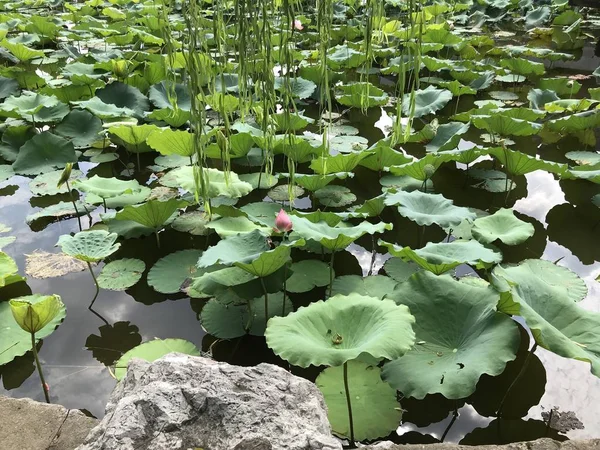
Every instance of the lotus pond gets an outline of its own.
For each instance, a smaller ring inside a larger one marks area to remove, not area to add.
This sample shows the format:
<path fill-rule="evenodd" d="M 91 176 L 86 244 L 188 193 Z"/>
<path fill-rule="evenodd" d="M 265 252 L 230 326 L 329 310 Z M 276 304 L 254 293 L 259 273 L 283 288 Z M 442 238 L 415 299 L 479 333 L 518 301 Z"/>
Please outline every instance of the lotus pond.
<path fill-rule="evenodd" d="M 467 444 L 505 443 L 547 436 L 562 439 L 600 436 L 600 288 L 596 279 L 600 273 L 600 157 L 596 140 L 600 119 L 600 59 L 593 54 L 600 18 L 594 10 L 569 6 L 566 0 L 315 0 L 216 0 L 0 1 L 0 369 L 2 394 L 58 403 L 101 417 L 109 395 L 133 356 L 153 360 L 170 351 L 204 355 L 235 364 L 274 363 L 316 383 L 325 396 L 333 431 L 348 445 L 385 439 L 401 443 L 456 442 Z"/>

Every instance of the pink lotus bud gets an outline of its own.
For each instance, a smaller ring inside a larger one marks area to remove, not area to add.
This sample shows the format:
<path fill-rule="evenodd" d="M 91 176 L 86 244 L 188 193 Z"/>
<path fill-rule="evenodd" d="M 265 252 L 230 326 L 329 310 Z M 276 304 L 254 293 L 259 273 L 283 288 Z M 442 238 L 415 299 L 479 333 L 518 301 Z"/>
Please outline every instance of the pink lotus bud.
<path fill-rule="evenodd" d="M 291 220 L 287 213 L 281 208 L 276 217 L 275 222 L 275 226 L 278 232 L 288 232 L 292 230 L 293 225 Z"/>
<path fill-rule="evenodd" d="M 44 383 L 43 386 L 44 390 L 49 393 L 50 389 L 48 383 Z"/>
<path fill-rule="evenodd" d="M 297 20 L 294 20 L 293 28 L 300 31 L 304 28 L 300 20 L 296 19 Z"/>

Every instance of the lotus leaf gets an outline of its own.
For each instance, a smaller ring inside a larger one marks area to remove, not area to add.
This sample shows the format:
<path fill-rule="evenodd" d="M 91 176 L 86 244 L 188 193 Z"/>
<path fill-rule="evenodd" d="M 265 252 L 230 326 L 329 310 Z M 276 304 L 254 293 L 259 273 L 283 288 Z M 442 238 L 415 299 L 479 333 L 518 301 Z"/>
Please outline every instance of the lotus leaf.
<path fill-rule="evenodd" d="M 338 85 L 335 97 L 338 102 L 343 105 L 358 108 L 367 108 L 386 105 L 388 100 L 388 95 L 381 89 L 368 82 L 357 82 L 346 85 Z"/>
<path fill-rule="evenodd" d="M 71 216 L 75 217 L 84 215 L 95 209 L 95 207 L 84 203 L 78 200 L 75 202 L 76 210 L 72 202 L 61 202 L 47 207 L 30 215 L 26 216 L 26 223 L 30 225 L 39 220 L 43 219 L 54 220 L 58 220 L 64 217 Z"/>
<path fill-rule="evenodd" d="M 508 245 L 516 245 L 525 241 L 533 235 L 535 231 L 533 225 L 517 218 L 512 209 L 502 208 L 492 215 L 478 218 L 473 222 L 472 235 L 479 241 L 486 244 L 499 240 Z"/>
<path fill-rule="evenodd" d="M 185 281 L 193 277 L 197 271 L 196 265 L 199 259 L 202 255 L 202 251 L 193 249 L 174 252 L 158 260 L 150 270 L 147 276 L 148 283 L 152 288 L 158 292 L 166 294 L 173 294 L 181 291 L 181 287 Z"/>
<path fill-rule="evenodd" d="M 520 340 L 517 324 L 508 316 L 495 310 L 500 296 L 491 286 L 484 284 L 473 284 L 455 280 L 448 275 L 436 276 L 428 272 L 419 272 L 397 287 L 389 296 L 399 304 L 408 306 L 416 318 L 415 330 L 417 343 L 406 355 L 384 365 L 382 378 L 406 396 L 422 399 L 428 394 L 439 393 L 450 399 L 465 398 L 474 392 L 479 379 L 483 374 L 498 375 L 504 370 L 507 363 L 515 359 Z"/>
<path fill-rule="evenodd" d="M 276 77 L 274 85 L 275 89 L 281 92 L 288 92 L 294 97 L 301 99 L 309 98 L 316 89 L 317 85 L 313 82 L 299 77 L 290 78 L 286 79 L 282 77 Z"/>
<path fill-rule="evenodd" d="M 410 94 L 405 94 L 402 103 L 402 110 L 405 115 L 410 115 L 412 110 L 415 118 L 417 118 L 434 113 L 444 107 L 452 98 L 452 94 L 450 91 L 443 89 L 438 89 L 433 86 L 429 86 L 426 89 L 414 91 L 414 105 Z"/>
<path fill-rule="evenodd" d="M 194 356 L 200 356 L 202 352 L 192 343 L 182 339 L 157 339 L 143 343 L 125 353 L 116 363 L 114 372 L 115 378 L 119 381 L 125 377 L 129 361 L 134 358 L 142 359 L 151 362 L 156 360 L 172 352 L 176 352 Z"/>
<path fill-rule="evenodd" d="M 392 166 L 405 164 L 411 162 L 413 159 L 400 152 L 393 149 L 384 143 L 373 146 L 369 149 L 372 153 L 371 155 L 359 162 L 359 165 L 376 171 L 385 170 L 389 170 L 388 168 Z"/>
<path fill-rule="evenodd" d="M 426 152 L 435 152 L 455 149 L 461 139 L 461 135 L 465 134 L 469 129 L 470 124 L 468 123 L 464 124 L 460 122 L 449 122 L 438 127 L 434 138 L 426 147 Z"/>
<path fill-rule="evenodd" d="M 507 172 L 514 176 L 523 175 L 538 170 L 542 169 L 548 172 L 560 175 L 565 174 L 567 170 L 567 165 L 536 158 L 520 152 L 503 148 L 494 148 L 489 152 L 503 164 Z"/>
<path fill-rule="evenodd" d="M 16 282 L 22 281 L 25 279 L 18 275 L 18 267 L 14 259 L 5 253 L 0 251 L 0 288 Z"/>
<path fill-rule="evenodd" d="M 63 169 L 67 163 L 76 163 L 77 159 L 74 148 L 72 143 L 59 136 L 46 131 L 34 136 L 22 146 L 12 167 L 17 174 L 26 175 L 37 175 L 57 169 Z"/>
<path fill-rule="evenodd" d="M 34 295 L 14 298 L 9 301 L 11 311 L 15 320 L 22 330 L 32 334 L 37 333 L 45 327 L 64 311 L 65 307 L 58 295 L 48 295 L 42 296 L 38 294 Z"/>
<path fill-rule="evenodd" d="M 392 194 L 388 194 L 385 200 L 386 205 L 399 205 L 398 210 L 402 216 L 406 217 L 411 220 L 422 226 L 436 224 L 443 228 L 459 225 L 465 219 L 473 219 L 477 216 L 467 208 L 455 206 L 451 200 L 447 199 L 440 194 L 429 194 L 416 190 L 411 192 L 402 191 Z"/>
<path fill-rule="evenodd" d="M 392 300 L 383 300 L 352 293 L 350 296 L 336 295 L 325 301 L 319 301 L 303 307 L 285 317 L 275 317 L 270 319 L 265 333 L 267 344 L 277 355 L 294 365 L 302 367 L 325 365 L 330 366 L 339 366 L 350 360 L 366 355 L 376 358 L 396 359 L 408 351 L 414 345 L 414 334 L 412 330 L 413 318 L 406 307 L 396 305 Z"/>
<path fill-rule="evenodd" d="M 119 107 L 111 103 L 105 103 L 98 97 L 94 97 L 89 100 L 81 101 L 72 101 L 71 103 L 79 107 L 87 110 L 94 115 L 102 119 L 111 119 L 125 117 L 130 117 L 135 115 L 135 111 L 126 107 Z"/>
<path fill-rule="evenodd" d="M 225 173 L 217 169 L 209 168 L 204 170 L 204 173 L 208 180 L 208 196 L 211 198 L 222 196 L 230 198 L 238 198 L 243 196 L 252 191 L 252 184 L 240 180 L 237 174 L 233 172 L 229 172 L 229 178 L 225 178 Z M 161 179 L 161 184 L 170 187 L 182 188 L 190 192 L 195 192 L 196 188 L 194 180 L 194 169 L 190 166 L 186 166 L 174 170 Z"/>
<path fill-rule="evenodd" d="M 145 144 L 148 137 L 157 131 L 158 127 L 154 125 L 135 125 L 123 125 L 113 126 L 108 129 L 109 134 L 114 142 L 125 147 L 129 152 L 139 153 L 151 151 L 152 149 Z"/>
<path fill-rule="evenodd" d="M 263 296 L 249 301 L 242 301 L 239 297 L 231 296 L 234 298 L 213 298 L 203 307 L 200 318 L 203 328 L 210 334 L 221 339 L 232 339 L 248 334 L 259 336 L 264 335 L 266 321 Z M 269 318 L 288 314 L 293 311 L 293 306 L 289 298 L 285 298 L 285 306 L 283 293 L 269 294 L 268 300 L 269 304 Z"/>
<path fill-rule="evenodd" d="M 396 399 L 396 391 L 381 379 L 381 369 L 376 366 L 372 366 L 360 361 L 349 361 L 347 368 L 348 389 L 350 393 L 354 437 L 358 440 L 375 439 L 387 435 L 399 426 L 402 416 L 402 410 Z M 343 436 L 350 436 L 348 408 L 342 367 L 329 367 L 319 374 L 315 382 L 324 397 L 328 412 L 328 418 L 334 433 Z"/>
<path fill-rule="evenodd" d="M 32 194 L 41 196 L 50 195 L 54 195 L 67 192 L 66 186 L 57 187 L 64 170 L 57 170 L 59 171 L 47 172 L 39 175 L 29 183 L 29 188 Z M 77 170 L 72 170 L 70 174 L 70 178 L 78 178 L 83 175 L 81 171 Z"/>
<path fill-rule="evenodd" d="M 587 290 L 583 281 L 567 269 L 556 266 L 549 261 L 537 260 L 525 260 L 518 265 L 500 266 L 494 269 L 493 278 L 496 288 L 502 292 L 502 300 L 499 304 L 499 309 L 509 314 L 519 315 L 524 318 L 536 341 L 539 345 L 561 356 L 590 362 L 593 375 L 600 376 L 600 344 L 594 331 L 600 324 L 600 314 L 584 310 L 574 303 L 585 296 Z"/>
<path fill-rule="evenodd" d="M 314 197 L 324 206 L 336 208 L 342 207 L 350 204 L 356 201 L 356 197 L 346 186 L 328 185 L 314 192 Z"/>
<path fill-rule="evenodd" d="M 10 302 L 0 302 L 0 366 L 12 361 L 15 357 L 21 356 L 31 350 L 32 341 L 30 333 L 23 330 L 16 322 L 11 311 Z M 36 332 L 35 337 L 37 343 L 51 334 L 66 316 L 66 310 L 61 301 L 56 315 L 40 330 Z M 13 299 L 18 300 L 26 301 L 34 305 L 45 300 L 49 297 L 59 297 L 57 296 L 48 296 L 37 294 Z"/>
<path fill-rule="evenodd" d="M 105 265 L 97 278 L 99 286 L 104 289 L 119 291 L 127 289 L 136 284 L 140 279 L 145 269 L 145 263 L 138 259 L 128 258 L 112 261 Z"/>
<path fill-rule="evenodd" d="M 294 186 L 285 184 L 277 186 L 270 190 L 269 189 L 268 195 L 271 200 L 278 202 L 290 201 L 290 197 L 293 200 L 298 198 L 304 195 L 304 189 L 298 186 Z"/>
<path fill-rule="evenodd" d="M 79 110 L 75 109 L 70 112 L 59 125 L 55 128 L 55 132 L 59 135 L 71 141 L 75 149 L 86 148 L 90 146 L 101 138 L 100 133 L 102 130 L 102 121 L 97 117 L 91 113 L 85 110 Z"/>
<path fill-rule="evenodd" d="M 223 217 L 206 223 L 205 228 L 212 229 L 222 238 L 230 237 L 240 233 L 247 233 L 258 229 L 263 235 L 269 235 L 273 228 L 271 227 L 266 227 L 255 223 L 249 219 L 243 216 L 239 216 L 237 217 Z"/>
<path fill-rule="evenodd" d="M 84 192 L 94 194 L 102 199 L 106 199 L 120 196 L 124 194 L 131 194 L 140 192 L 142 190 L 142 186 L 135 180 L 130 180 L 126 181 L 115 178 L 104 178 L 94 175 L 93 177 L 83 180 L 78 180 L 74 183 L 74 187 Z"/>
<path fill-rule="evenodd" d="M 91 230 L 80 232 L 73 235 L 61 235 L 57 243 L 65 254 L 86 262 L 97 262 L 109 256 L 118 250 L 120 244 L 115 242 L 119 236 L 115 233 L 110 233 L 104 230 Z"/>
<path fill-rule="evenodd" d="M 343 172 L 333 173 L 325 175 L 313 174 L 300 174 L 298 173 L 294 174 L 294 182 L 298 185 L 307 190 L 313 192 L 318 190 L 324 187 L 336 179 L 345 179 L 348 177 L 352 177 L 353 173 Z"/>
<path fill-rule="evenodd" d="M 175 212 L 180 208 L 187 206 L 187 201 L 172 198 L 166 201 L 153 200 L 148 201 L 140 205 L 126 206 L 114 216 L 116 220 L 124 220 L 136 222 L 146 227 L 156 230 L 160 229 L 170 222 Z"/>
<path fill-rule="evenodd" d="M 167 129 L 160 131 L 156 131 L 147 138 L 147 142 L 149 146 L 163 155 L 170 155 L 174 154 L 186 157 L 191 157 L 195 151 L 193 142 L 194 136 L 191 132 Z"/>
<path fill-rule="evenodd" d="M 147 97 L 142 94 L 137 88 L 120 82 L 112 82 L 105 87 L 96 91 L 96 95 L 103 103 L 115 106 L 119 108 L 125 108 L 134 112 L 134 116 L 142 117 L 144 112 L 145 111 L 149 110 L 150 103 Z"/>
<path fill-rule="evenodd" d="M 354 241 L 365 234 L 381 233 L 385 230 L 392 230 L 392 224 L 380 222 L 376 224 L 372 224 L 366 221 L 354 226 L 350 226 L 338 219 L 335 225 L 331 225 L 324 221 L 312 221 L 307 218 L 298 216 L 291 216 L 292 220 L 294 233 L 305 239 L 310 239 L 319 243 L 329 250 L 339 251 L 344 249 Z"/>
<path fill-rule="evenodd" d="M 178 83 L 173 86 L 172 82 L 162 81 L 150 87 L 148 95 L 150 100 L 156 108 L 167 108 L 172 110 L 175 104 L 177 109 L 185 111 L 189 111 L 191 108 L 191 96 L 187 86 Z M 172 94 L 176 95 L 171 99 Z"/>
<path fill-rule="evenodd" d="M 292 275 L 286 282 L 286 291 L 294 293 L 302 293 L 311 291 L 314 287 L 323 287 L 329 285 L 329 265 L 323 262 L 316 260 L 304 260 L 292 264 L 291 269 Z"/>
<path fill-rule="evenodd" d="M 80 272 L 87 269 L 86 263 L 63 253 L 51 253 L 44 251 L 38 250 L 26 255 L 25 273 L 29 276 L 41 279 L 55 277 L 60 277 L 71 273 Z"/>
<path fill-rule="evenodd" d="M 345 154 L 340 153 L 334 156 L 321 156 L 312 160 L 310 167 L 314 172 L 320 175 L 328 175 L 343 172 L 350 172 L 364 159 L 371 155 L 372 153 L 368 151 L 362 151 L 360 152 L 356 152 Z"/>

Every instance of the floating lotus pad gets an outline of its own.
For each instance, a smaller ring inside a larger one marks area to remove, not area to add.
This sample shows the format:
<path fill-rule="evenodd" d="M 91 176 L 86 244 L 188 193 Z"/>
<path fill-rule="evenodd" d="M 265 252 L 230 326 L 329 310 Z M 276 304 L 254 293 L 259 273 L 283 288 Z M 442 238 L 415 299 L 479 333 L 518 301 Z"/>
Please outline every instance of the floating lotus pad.
<path fill-rule="evenodd" d="M 119 291 L 127 289 L 137 283 L 145 270 L 145 263 L 139 259 L 131 258 L 126 258 L 113 261 L 105 265 L 97 278 L 99 286 L 104 289 Z"/>
<path fill-rule="evenodd" d="M 188 279 L 193 277 L 197 271 L 196 265 L 199 259 L 202 255 L 202 251 L 193 249 L 174 252 L 158 260 L 150 270 L 147 276 L 148 283 L 152 288 L 158 292 L 166 294 L 172 294 L 180 292 L 182 284 Z"/>
<path fill-rule="evenodd" d="M 270 319 L 265 334 L 268 346 L 279 356 L 294 365 L 302 367 L 325 365 L 330 366 L 339 366 L 362 355 L 369 355 L 375 358 L 395 359 L 409 350 L 414 343 L 414 334 L 411 328 L 414 320 L 406 307 L 396 305 L 393 301 L 377 299 L 356 294 L 352 294 L 348 296 L 336 295 L 325 301 L 318 301 L 285 317 L 275 317 Z"/>

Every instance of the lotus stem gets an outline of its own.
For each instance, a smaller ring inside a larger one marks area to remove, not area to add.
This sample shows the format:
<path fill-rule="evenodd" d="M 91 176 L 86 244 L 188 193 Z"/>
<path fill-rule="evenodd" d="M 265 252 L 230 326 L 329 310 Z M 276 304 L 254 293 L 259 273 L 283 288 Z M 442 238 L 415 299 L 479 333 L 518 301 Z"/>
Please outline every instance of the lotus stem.
<path fill-rule="evenodd" d="M 138 171 L 141 171 L 140 154 L 140 153 L 136 151 L 137 164 Z M 137 150 L 137 144 L 136 146 L 136 150 Z"/>
<path fill-rule="evenodd" d="M 329 274 L 330 281 L 328 291 L 328 297 L 332 297 L 332 288 L 334 272 L 333 266 L 334 268 L 334 258 L 335 252 L 336 251 L 332 250 L 331 257 L 330 261 Z"/>
<path fill-rule="evenodd" d="M 107 211 L 107 207 L 106 200 L 107 199 L 103 198 L 102 197 L 104 210 L 105 214 Z"/>
<path fill-rule="evenodd" d="M 159 232 L 157 231 L 159 230 L 155 231 L 155 234 L 157 246 L 160 250 L 161 245 L 160 244 Z"/>
<path fill-rule="evenodd" d="M 68 180 L 65 181 L 68 192 L 76 214 L 79 228 L 80 231 L 82 231 L 82 226 L 80 217 L 76 204 L 74 196 L 72 195 L 72 191 L 69 184 Z"/>
<path fill-rule="evenodd" d="M 264 294 L 265 317 L 265 330 L 269 319 L 268 302 L 268 294 L 264 281 L 263 277 L 259 277 Z"/>
<path fill-rule="evenodd" d="M 349 387 L 348 382 L 348 376 L 347 374 L 348 370 L 347 365 L 346 361 L 343 366 L 343 378 L 347 404 L 349 421 L 350 439 L 350 445 L 355 448 L 353 418 Z"/>
<path fill-rule="evenodd" d="M 32 350 L 34 357 L 37 369 L 40 379 L 45 398 L 46 402 L 50 403 L 49 393 L 48 391 L 48 387 L 45 381 L 41 365 L 39 361 L 36 345 L 35 338 L 35 333 L 32 332 L 31 334 Z"/>
<path fill-rule="evenodd" d="M 96 286 L 97 292 L 98 293 L 100 289 L 100 287 L 90 262 L 89 261 L 85 262 L 87 263 L 88 267 L 93 279 Z M 95 298 L 94 299 L 95 301 Z M 92 303 L 93 305 L 93 302 Z"/>
<path fill-rule="evenodd" d="M 288 269 L 287 264 L 287 262 L 284 266 L 284 275 L 283 290 L 283 294 L 282 311 L 281 315 L 283 318 L 286 314 L 285 313 L 285 303 L 287 294 L 286 290 L 287 284 L 287 273 Z M 284 241 L 285 239 L 285 233 L 284 235 Z"/>
<path fill-rule="evenodd" d="M 446 428 L 441 438 L 441 442 L 445 442 L 444 441 L 448 433 L 456 421 L 459 415 L 457 405 L 455 402 L 455 406 L 452 419 Z"/>
<path fill-rule="evenodd" d="M 511 391 L 523 375 L 527 369 L 531 359 L 531 357 L 535 352 L 538 345 L 536 341 L 528 353 L 521 369 L 517 375 L 513 380 L 509 386 L 502 399 L 498 407 L 497 411 L 496 416 L 500 418 L 501 417 L 504 405 Z"/>

